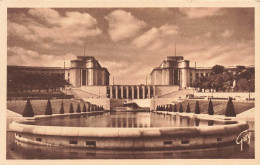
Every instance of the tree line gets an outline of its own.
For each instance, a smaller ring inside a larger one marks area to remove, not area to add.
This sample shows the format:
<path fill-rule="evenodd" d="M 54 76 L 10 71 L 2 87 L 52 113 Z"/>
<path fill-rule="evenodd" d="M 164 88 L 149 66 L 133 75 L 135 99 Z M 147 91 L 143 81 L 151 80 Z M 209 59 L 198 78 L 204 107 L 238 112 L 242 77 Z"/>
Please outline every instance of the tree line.
<path fill-rule="evenodd" d="M 19 72 L 14 72 L 7 74 L 7 88 L 8 92 L 31 92 L 34 90 L 38 90 L 38 92 L 44 91 L 48 92 L 51 91 L 55 91 L 60 88 L 64 88 L 66 85 L 70 85 L 64 78 L 62 74 L 49 74 L 51 75 L 46 74 L 34 73 L 29 73 L 18 71 Z"/>
<path fill-rule="evenodd" d="M 254 92 L 255 90 L 255 69 L 253 68 L 247 68 L 244 66 L 237 66 L 236 68 L 232 69 L 227 69 L 223 66 L 219 65 L 214 65 L 216 66 L 213 66 L 208 76 L 204 76 L 197 78 L 193 82 L 193 87 L 201 89 L 213 89 L 217 91 L 234 92 Z"/>

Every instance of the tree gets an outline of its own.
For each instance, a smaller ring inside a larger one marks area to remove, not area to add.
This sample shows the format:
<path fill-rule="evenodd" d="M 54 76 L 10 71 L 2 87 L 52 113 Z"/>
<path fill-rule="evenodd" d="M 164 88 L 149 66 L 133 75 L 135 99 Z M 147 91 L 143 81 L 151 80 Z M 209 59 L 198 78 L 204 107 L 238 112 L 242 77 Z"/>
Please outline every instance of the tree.
<path fill-rule="evenodd" d="M 78 102 L 77 110 L 76 111 L 77 113 L 81 113 L 80 104 Z"/>
<path fill-rule="evenodd" d="M 48 99 L 46 108 L 45 113 L 45 115 L 52 115 L 52 109 L 50 100 Z"/>
<path fill-rule="evenodd" d="M 177 112 L 177 106 L 178 105 L 174 104 L 174 112 Z"/>
<path fill-rule="evenodd" d="M 242 92 L 247 90 L 248 82 L 247 80 L 243 78 L 243 79 L 238 80 L 237 85 L 237 87 L 238 91 L 242 91 Z"/>
<path fill-rule="evenodd" d="M 87 111 L 85 103 L 84 102 L 83 108 L 83 112 L 86 112 Z"/>
<path fill-rule="evenodd" d="M 74 113 L 74 111 L 72 103 L 70 105 L 69 113 Z"/>
<path fill-rule="evenodd" d="M 190 113 L 191 112 L 189 103 L 188 103 L 186 111 L 186 113 Z"/>
<path fill-rule="evenodd" d="M 34 117 L 34 114 L 32 106 L 29 99 L 28 99 L 23 112 L 22 115 L 24 117 Z"/>
<path fill-rule="evenodd" d="M 212 99 L 210 99 L 208 107 L 208 114 L 210 115 L 214 115 L 213 104 L 211 100 Z"/>
<path fill-rule="evenodd" d="M 230 96 L 229 98 L 226 109 L 225 116 L 230 117 L 236 117 L 236 114 L 232 100 L 232 99 Z"/>
<path fill-rule="evenodd" d="M 64 114 L 64 108 L 63 101 L 62 101 L 59 113 L 62 114 Z"/>
<path fill-rule="evenodd" d="M 195 109 L 194 113 L 195 111 L 195 114 L 200 114 L 200 109 L 198 101 L 196 101 Z"/>
<path fill-rule="evenodd" d="M 181 103 L 180 102 L 179 111 L 181 114 L 183 112 L 183 108 Z"/>
<path fill-rule="evenodd" d="M 216 65 L 212 67 L 211 72 L 213 74 L 222 74 L 224 71 L 224 66 L 218 65 Z"/>

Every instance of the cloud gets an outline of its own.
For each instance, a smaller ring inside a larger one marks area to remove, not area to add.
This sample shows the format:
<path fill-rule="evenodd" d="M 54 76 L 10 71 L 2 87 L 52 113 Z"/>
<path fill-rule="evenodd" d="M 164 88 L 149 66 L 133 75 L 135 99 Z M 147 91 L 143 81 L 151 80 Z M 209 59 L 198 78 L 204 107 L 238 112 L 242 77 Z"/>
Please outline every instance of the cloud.
<path fill-rule="evenodd" d="M 58 20 L 60 17 L 59 13 L 55 10 L 48 8 L 34 8 L 36 9 L 31 9 L 28 11 L 28 15 L 29 14 L 32 16 L 37 17 L 37 18 L 45 21 L 49 23 L 54 23 L 55 25 L 55 20 Z"/>
<path fill-rule="evenodd" d="M 189 18 L 201 18 L 214 16 L 218 15 L 222 15 L 223 13 L 220 8 L 179 8 L 179 10 L 183 13 Z"/>
<path fill-rule="evenodd" d="M 254 42 L 252 41 L 247 41 L 245 42 L 233 42 L 225 43 L 227 42 L 218 45 L 212 44 L 207 46 L 207 48 L 195 51 L 190 51 L 190 53 L 185 53 L 184 55 L 185 59 L 187 59 L 193 62 L 197 61 L 197 66 L 205 67 L 211 67 L 215 65 L 215 64 L 219 64 L 225 66 L 247 65 L 255 64 L 254 63 L 254 57 L 255 59 L 254 52 Z M 241 62 L 241 59 L 245 59 L 243 60 Z M 247 58 L 244 57 L 246 56 Z"/>
<path fill-rule="evenodd" d="M 138 48 L 142 48 L 145 47 L 149 50 L 154 50 L 158 49 L 162 47 L 168 43 L 168 39 L 170 38 L 178 33 L 178 27 L 174 25 L 169 25 L 167 24 L 162 26 L 158 28 L 152 28 L 138 37 L 132 41 L 132 44 Z"/>
<path fill-rule="evenodd" d="M 226 30 L 222 33 L 221 34 L 222 37 L 227 38 L 231 37 L 233 33 L 232 31 L 231 33 L 231 31 L 227 29 L 228 30 Z"/>
<path fill-rule="evenodd" d="M 46 46 L 46 42 L 50 43 L 61 44 L 75 43 L 79 44 L 83 44 L 86 38 L 96 36 L 101 34 L 103 32 L 97 27 L 97 23 L 96 19 L 87 13 L 73 12 L 65 12 L 65 16 L 61 16 L 56 10 L 50 9 L 42 9 L 31 9 L 27 12 L 36 19 L 31 19 L 30 22 L 26 22 L 26 24 L 19 24 L 14 22 L 8 21 L 8 35 L 17 36 L 27 41 L 32 41 L 37 42 Z M 43 23 L 38 21 L 39 19 L 43 21 L 49 24 Z"/>
<path fill-rule="evenodd" d="M 129 38 L 131 38 L 135 36 L 146 26 L 145 22 L 141 21 L 136 18 L 129 12 L 128 12 L 121 10 L 114 10 L 114 11 L 107 15 L 105 18 L 108 22 L 109 29 L 108 30 L 109 35 L 112 41 L 116 42 L 119 41 Z"/>
<path fill-rule="evenodd" d="M 25 49 L 21 47 L 8 47 L 7 50 L 8 57 L 7 60 L 7 64 L 10 65 L 20 65 L 22 64 L 24 66 L 40 66 L 59 67 L 63 67 L 64 63 L 64 61 L 66 62 L 66 66 L 69 66 L 70 62 L 71 59 L 75 59 L 76 55 L 75 55 L 71 53 L 66 54 L 63 56 L 57 56 L 50 54 L 40 54 L 37 52 L 30 50 Z"/>

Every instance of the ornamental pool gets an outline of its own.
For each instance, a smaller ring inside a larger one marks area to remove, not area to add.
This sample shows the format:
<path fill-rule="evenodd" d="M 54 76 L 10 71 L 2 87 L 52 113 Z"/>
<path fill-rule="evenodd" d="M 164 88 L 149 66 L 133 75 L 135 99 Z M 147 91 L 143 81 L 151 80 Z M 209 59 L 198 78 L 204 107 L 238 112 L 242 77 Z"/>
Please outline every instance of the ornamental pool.
<path fill-rule="evenodd" d="M 254 139 L 251 139 L 250 145 L 245 145 L 243 151 L 240 150 L 240 146 L 235 144 L 236 137 L 241 132 L 249 128 L 245 122 L 239 122 L 231 120 L 223 120 L 197 115 L 184 113 L 180 114 L 176 113 L 162 114 L 147 112 L 117 112 L 115 113 L 107 113 L 96 115 L 89 113 L 85 114 L 61 116 L 57 115 L 50 118 L 40 118 L 36 120 L 28 120 L 20 122 L 15 122 L 10 125 L 12 132 L 7 132 L 7 159 L 25 158 L 26 159 L 108 159 L 156 159 L 183 158 L 254 158 Z"/>

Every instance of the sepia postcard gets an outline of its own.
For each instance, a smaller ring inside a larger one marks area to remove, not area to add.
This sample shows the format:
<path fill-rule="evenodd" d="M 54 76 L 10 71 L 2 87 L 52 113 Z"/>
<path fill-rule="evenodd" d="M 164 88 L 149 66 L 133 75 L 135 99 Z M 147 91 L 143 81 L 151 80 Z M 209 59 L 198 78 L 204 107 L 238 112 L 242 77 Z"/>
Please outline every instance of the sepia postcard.
<path fill-rule="evenodd" d="M 153 0 L 113 1 L 98 0 L 92 1 L 43 1 L 7 0 L 1 2 L 1 64 L 0 75 L 2 79 L 0 89 L 1 97 L 1 164 L 96 164 L 171 164 L 175 163 L 188 164 L 259 164 L 259 123 L 258 101 L 259 95 L 259 58 L 260 24 L 259 20 L 260 8 L 258 1 L 198 1 L 194 0 L 172 1 L 168 0 L 158 1 Z"/>

